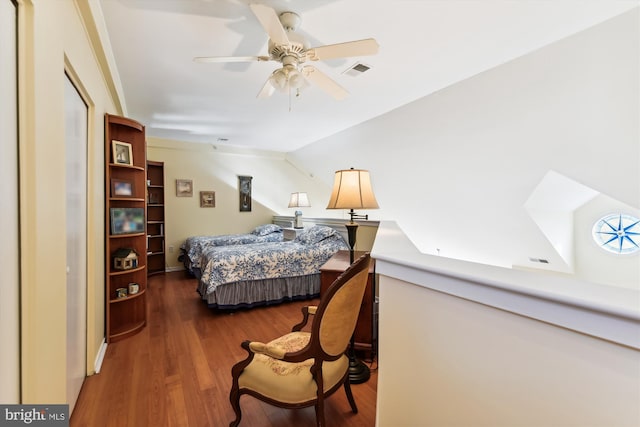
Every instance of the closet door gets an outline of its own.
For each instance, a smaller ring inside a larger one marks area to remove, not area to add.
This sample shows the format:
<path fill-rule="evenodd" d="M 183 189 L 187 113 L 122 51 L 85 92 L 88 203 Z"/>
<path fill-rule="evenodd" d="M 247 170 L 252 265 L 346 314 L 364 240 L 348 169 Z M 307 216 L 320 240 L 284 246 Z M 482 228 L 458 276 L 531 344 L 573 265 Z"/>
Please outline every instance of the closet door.
<path fill-rule="evenodd" d="M 65 76 L 65 130 L 66 152 L 66 214 L 67 252 L 67 400 L 71 414 L 86 375 L 86 365 L 87 307 L 86 303 L 87 287 L 87 169 L 87 143 L 88 133 L 87 128 L 88 112 L 87 107 L 69 78 Z"/>
<path fill-rule="evenodd" d="M 15 4 L 10 0 L 0 0 L 0 192 L 2 199 L 0 206 L 0 235 L 2 239 L 0 246 L 0 270 L 2 274 L 0 281 L 0 341 L 2 348 L 0 352 L 0 403 L 19 403 L 20 395 L 20 357 L 19 288 L 20 284 L 19 267 L 19 207 L 18 184 L 17 79 L 16 42 L 16 20 L 17 12 Z"/>

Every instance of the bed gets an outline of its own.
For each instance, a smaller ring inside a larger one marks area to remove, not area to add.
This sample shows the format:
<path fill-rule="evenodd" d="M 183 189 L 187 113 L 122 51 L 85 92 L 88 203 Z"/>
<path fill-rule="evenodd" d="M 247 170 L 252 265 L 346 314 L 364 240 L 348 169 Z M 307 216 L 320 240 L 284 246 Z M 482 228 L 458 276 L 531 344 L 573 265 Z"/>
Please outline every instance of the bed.
<path fill-rule="evenodd" d="M 288 300 L 307 299 L 317 297 L 320 291 L 320 267 L 339 250 L 349 249 L 340 233 L 328 226 L 317 225 L 303 231 L 292 241 L 213 247 L 203 253 L 201 260 L 201 275 L 197 289 L 202 299 L 211 307 L 222 309 L 234 309 L 273 304 Z"/>
<path fill-rule="evenodd" d="M 195 236 L 187 238 L 185 242 L 181 247 L 184 266 L 188 273 L 199 278 L 200 268 L 200 259 L 203 252 L 213 247 L 236 245 L 241 245 L 254 243 L 275 242 L 283 242 L 283 236 L 282 228 L 278 225 L 272 224 L 265 224 L 257 227 L 250 233 L 242 234 L 235 234 L 208 236 Z"/>

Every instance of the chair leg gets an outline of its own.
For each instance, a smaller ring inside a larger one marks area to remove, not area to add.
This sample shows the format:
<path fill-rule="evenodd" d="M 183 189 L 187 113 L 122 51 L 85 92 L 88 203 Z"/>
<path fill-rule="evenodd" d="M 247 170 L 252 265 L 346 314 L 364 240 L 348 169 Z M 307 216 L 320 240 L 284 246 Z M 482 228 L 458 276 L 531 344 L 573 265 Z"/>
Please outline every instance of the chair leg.
<path fill-rule="evenodd" d="M 322 397 L 321 397 L 317 399 L 315 407 L 316 417 L 316 423 L 317 427 L 324 427 L 325 425 L 324 408 L 324 402 Z"/>
<path fill-rule="evenodd" d="M 236 427 L 239 425 L 242 415 L 239 401 L 240 397 L 239 389 L 235 380 L 230 393 L 230 402 L 236 416 L 235 420 L 230 423 L 230 427 Z"/>
<path fill-rule="evenodd" d="M 353 413 L 357 414 L 358 413 L 358 409 L 355 402 L 350 386 L 350 382 L 348 378 L 344 381 L 344 386 L 345 392 Z"/>

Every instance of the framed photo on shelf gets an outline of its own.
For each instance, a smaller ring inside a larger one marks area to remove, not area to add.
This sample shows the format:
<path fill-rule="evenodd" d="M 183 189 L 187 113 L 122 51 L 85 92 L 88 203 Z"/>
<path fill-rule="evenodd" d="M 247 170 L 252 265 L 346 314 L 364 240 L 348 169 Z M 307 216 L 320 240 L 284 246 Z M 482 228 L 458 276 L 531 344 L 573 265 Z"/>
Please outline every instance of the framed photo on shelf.
<path fill-rule="evenodd" d="M 215 192 L 213 191 L 201 191 L 200 194 L 200 207 L 215 207 Z"/>
<path fill-rule="evenodd" d="M 113 159 L 113 163 L 117 164 L 133 166 L 133 162 L 132 145 L 128 143 L 116 140 L 112 140 Z"/>
<path fill-rule="evenodd" d="M 110 208 L 111 230 L 112 235 L 143 233 L 145 229 L 145 222 L 144 224 L 145 217 L 144 208 L 138 208 L 124 207 L 122 208 Z"/>
<path fill-rule="evenodd" d="M 111 178 L 111 197 L 134 197 L 134 184 L 132 181 L 120 179 L 115 179 Z"/>
<path fill-rule="evenodd" d="M 176 179 L 176 197 L 193 197 L 193 184 L 192 180 L 182 179 Z"/>

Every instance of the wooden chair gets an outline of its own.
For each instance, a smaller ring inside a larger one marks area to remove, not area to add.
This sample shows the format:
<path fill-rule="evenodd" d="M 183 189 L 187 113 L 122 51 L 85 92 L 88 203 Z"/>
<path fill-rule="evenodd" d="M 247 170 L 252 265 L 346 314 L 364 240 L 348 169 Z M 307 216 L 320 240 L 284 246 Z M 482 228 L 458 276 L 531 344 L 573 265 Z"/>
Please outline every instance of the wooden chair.
<path fill-rule="evenodd" d="M 317 427 L 325 426 L 324 413 L 324 399 L 343 386 L 353 413 L 358 411 L 351 391 L 348 374 L 349 360 L 345 354 L 354 331 L 367 281 L 370 259 L 369 253 L 359 258 L 335 281 L 321 298 L 318 306 L 310 306 L 302 308 L 303 320 L 292 328 L 292 332 L 267 343 L 245 341 L 240 345 L 249 353 L 247 358 L 232 367 L 233 380 L 230 395 L 230 401 L 237 418 L 230 423 L 230 427 L 237 427 L 241 419 L 240 398 L 242 394 L 247 394 L 273 405 L 286 408 L 297 408 L 315 406 Z M 309 315 L 314 315 L 310 332 L 301 331 L 309 319 Z"/>

